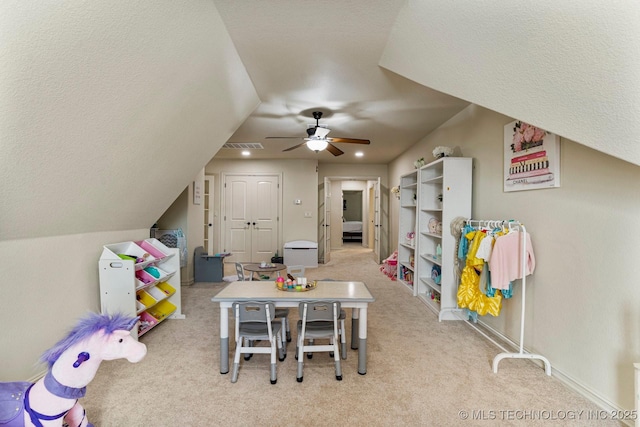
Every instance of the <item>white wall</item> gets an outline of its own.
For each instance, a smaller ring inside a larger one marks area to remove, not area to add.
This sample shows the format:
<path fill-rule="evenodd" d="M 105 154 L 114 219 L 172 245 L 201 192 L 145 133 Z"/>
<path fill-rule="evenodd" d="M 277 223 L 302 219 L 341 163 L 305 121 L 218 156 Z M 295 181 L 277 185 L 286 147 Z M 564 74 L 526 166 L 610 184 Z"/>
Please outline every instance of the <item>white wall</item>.
<path fill-rule="evenodd" d="M 184 232 L 187 240 L 187 269 L 186 277 L 182 278 L 183 283 L 189 284 L 193 284 L 194 280 L 194 264 L 193 255 L 196 247 L 203 246 L 204 240 L 204 235 L 203 228 L 205 223 L 204 212 L 204 182 L 205 174 L 203 168 L 194 176 L 193 181 L 188 188 L 188 199 L 187 203 L 188 221 L 187 230 Z M 200 186 L 200 205 L 194 204 L 194 182 L 198 182 Z"/>
<path fill-rule="evenodd" d="M 212 2 L 190 2 L 186 4 L 165 0 L 155 2 L 89 3 L 78 0 L 70 0 L 63 7 L 34 1 L 0 3 L 0 26 L 7 35 L 0 45 L 0 131 L 3 154 L 0 158 L 0 195 L 4 208 L 0 210 L 0 240 L 145 228 L 153 224 L 258 104 L 259 99 Z M 46 220 L 42 213 L 43 206 L 47 210 Z"/>
<path fill-rule="evenodd" d="M 318 178 L 320 183 L 325 177 L 336 178 L 363 178 L 380 177 L 382 185 L 387 185 L 387 180 L 388 170 L 387 165 L 365 164 L 324 164 L 322 163 L 318 165 Z"/>
<path fill-rule="evenodd" d="M 401 174 L 413 168 L 412 162 L 418 158 L 433 159 L 431 151 L 437 145 L 458 146 L 464 156 L 474 158 L 473 187 L 473 217 L 483 219 L 517 219 L 523 222 L 531 234 L 536 260 L 536 272 L 527 279 L 525 347 L 550 359 L 555 375 L 576 382 L 581 392 L 590 392 L 604 404 L 611 404 L 626 409 L 634 409 L 633 362 L 640 359 L 640 294 L 638 290 L 636 261 L 640 256 L 640 232 L 635 224 L 640 216 L 640 200 L 637 196 L 637 184 L 640 180 L 640 168 L 566 139 L 561 139 L 561 188 L 503 193 L 503 126 L 514 119 L 472 105 L 426 137 L 390 165 L 390 180 L 397 185 Z M 520 287 L 516 285 L 513 299 L 504 301 L 502 312 L 498 318 L 486 317 L 483 321 L 516 341 L 519 339 Z M 398 199 L 392 198 L 392 215 L 393 237 L 397 243 Z M 502 361 L 501 365 L 517 366 L 528 361 Z M 425 315 L 431 315 L 425 306 Z"/>
<path fill-rule="evenodd" d="M 362 178 L 380 177 L 384 192 L 387 179 L 387 165 L 357 165 L 319 164 L 314 160 L 253 160 L 249 159 L 239 160 L 219 159 L 213 158 L 205 168 L 205 175 L 216 175 L 216 194 L 214 208 L 217 215 L 214 230 L 220 230 L 222 226 L 220 211 L 220 198 L 223 194 L 220 176 L 221 172 L 230 173 L 283 173 L 283 216 L 281 220 L 283 236 L 281 246 L 286 242 L 294 240 L 308 240 L 316 242 L 318 238 L 317 227 L 318 216 L 317 185 L 323 180 L 325 176 Z M 222 251 L 222 243 L 219 233 L 216 238 L 215 251 Z M 341 240 L 341 231 L 337 231 L 336 237 L 331 239 L 334 243 L 336 239 Z M 304 212 L 312 212 L 312 218 L 304 218 Z M 296 198 L 302 201 L 302 205 L 293 205 Z M 338 196 L 339 213 L 341 213 L 340 190 Z M 342 184 L 338 183 L 339 191 Z M 282 253 L 282 246 L 278 251 Z"/>
<path fill-rule="evenodd" d="M 44 370 L 44 365 L 38 364 L 39 357 L 46 349 L 54 345 L 73 326 L 76 319 L 89 311 L 100 312 L 98 262 L 103 249 L 103 245 L 133 240 L 141 240 L 149 237 L 149 229 L 117 231 L 27 239 L 0 241 L 0 269 L 4 278 L 0 288 L 0 324 L 2 328 L 0 335 L 0 379 L 4 381 L 24 381 L 33 378 Z"/>
<path fill-rule="evenodd" d="M 220 202 L 223 195 L 221 173 L 241 173 L 245 174 L 258 173 L 283 173 L 282 187 L 283 197 L 282 215 L 280 219 L 282 238 L 278 252 L 282 255 L 284 243 L 293 240 L 307 240 L 317 242 L 317 212 L 318 208 L 317 199 L 317 160 L 240 160 L 214 159 L 205 167 L 205 175 L 216 175 L 216 193 L 220 196 L 215 198 L 215 204 L 214 208 L 217 216 L 213 230 L 221 230 L 222 224 L 221 219 Z M 216 243 L 214 249 L 218 252 L 223 250 L 222 246 L 221 233 L 214 236 Z M 302 200 L 300 205 L 293 204 L 296 199 Z M 304 217 L 304 212 L 311 212 L 311 217 Z"/>
<path fill-rule="evenodd" d="M 640 40 L 637 33 L 640 16 L 640 2 L 633 0 L 606 2 L 599 0 L 550 0 L 497 2 L 422 0 L 408 0 L 397 18 L 380 63 L 384 67 L 428 87 L 538 126 L 601 151 L 640 165 L 640 149 L 635 132 L 629 132 L 629 125 L 637 123 L 640 116 Z"/>
<path fill-rule="evenodd" d="M 204 237 L 203 233 L 204 215 L 204 197 L 201 195 L 201 201 L 199 205 L 194 204 L 193 194 L 194 190 L 193 186 L 195 182 L 199 182 L 202 190 L 204 187 L 204 169 L 202 169 L 194 178 L 192 183 L 188 186 L 157 221 L 158 229 L 181 229 L 186 239 L 187 247 L 187 265 L 181 268 L 181 283 L 184 285 L 191 285 L 194 281 L 194 265 L 193 254 L 196 247 L 203 245 Z"/>
<path fill-rule="evenodd" d="M 151 227 L 260 101 L 212 2 L 89 2 L 74 0 L 58 3 L 27 1 L 0 2 L 0 25 L 3 35 L 0 45 L 0 176 L 0 269 L 3 273 L 0 308 L 0 381 L 28 380 L 43 368 L 36 364 L 40 355 L 66 332 L 84 312 L 99 310 L 98 261 L 104 244 L 147 238 Z"/>

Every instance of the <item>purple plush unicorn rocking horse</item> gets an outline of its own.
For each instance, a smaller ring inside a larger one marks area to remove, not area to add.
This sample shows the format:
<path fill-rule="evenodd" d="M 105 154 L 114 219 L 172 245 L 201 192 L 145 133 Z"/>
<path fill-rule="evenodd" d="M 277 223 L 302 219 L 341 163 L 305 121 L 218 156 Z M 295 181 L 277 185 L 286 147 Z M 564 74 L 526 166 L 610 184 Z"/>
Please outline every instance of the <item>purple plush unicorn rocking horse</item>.
<path fill-rule="evenodd" d="M 0 426 L 17 427 L 29 426 L 42 427 L 59 427 L 65 424 L 71 427 L 93 427 L 86 419 L 84 410 L 77 400 L 85 395 L 86 387 L 93 379 L 102 361 L 124 358 L 135 364 L 146 356 L 146 346 L 138 342 L 129 334 L 139 319 L 120 315 L 109 316 L 91 313 L 77 323 L 68 335 L 44 353 L 41 359 L 49 365 L 48 373 L 34 384 L 24 382 L 0 383 Z"/>

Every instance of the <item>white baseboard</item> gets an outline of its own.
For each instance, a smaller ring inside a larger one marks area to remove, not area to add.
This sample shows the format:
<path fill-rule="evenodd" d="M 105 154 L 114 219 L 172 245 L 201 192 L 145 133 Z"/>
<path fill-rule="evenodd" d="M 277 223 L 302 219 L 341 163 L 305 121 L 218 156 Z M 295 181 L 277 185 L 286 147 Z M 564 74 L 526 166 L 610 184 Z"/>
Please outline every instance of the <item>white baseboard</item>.
<path fill-rule="evenodd" d="M 589 400 L 609 414 L 612 412 L 623 412 L 626 410 L 619 407 L 602 396 L 594 390 L 554 367 L 551 362 L 551 375 L 555 377 L 562 383 L 570 389 Z M 507 347 L 512 351 L 519 351 L 519 343 L 517 343 L 485 323 L 479 320 L 477 325 L 465 319 L 465 323 L 480 333 L 485 336 L 499 348 L 503 350 Z M 544 370 L 544 364 L 541 360 L 529 359 L 531 363 L 533 363 Z M 623 420 L 624 425 L 634 426 L 634 420 Z M 495 339 L 486 335 L 487 334 L 493 335 Z M 526 352 L 530 352 L 527 348 L 523 347 Z"/>

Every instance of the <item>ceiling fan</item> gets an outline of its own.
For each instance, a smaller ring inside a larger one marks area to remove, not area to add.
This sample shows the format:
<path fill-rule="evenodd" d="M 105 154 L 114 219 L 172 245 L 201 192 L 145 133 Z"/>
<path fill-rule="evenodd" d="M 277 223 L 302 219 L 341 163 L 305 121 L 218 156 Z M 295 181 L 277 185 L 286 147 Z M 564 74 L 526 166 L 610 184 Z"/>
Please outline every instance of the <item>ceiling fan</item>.
<path fill-rule="evenodd" d="M 319 121 L 323 114 L 321 111 L 316 111 L 312 113 L 316 122 L 315 127 L 312 123 L 306 130 L 308 136 L 304 138 L 304 142 L 286 149 L 282 151 L 290 151 L 300 147 L 306 144 L 309 149 L 318 152 L 326 149 L 328 151 L 335 156 L 339 156 L 345 153 L 341 150 L 332 144 L 335 143 L 345 143 L 366 144 L 370 144 L 370 140 L 349 138 L 331 137 L 326 137 L 331 130 L 325 125 L 319 124 Z M 266 139 L 299 139 L 299 137 L 266 137 Z"/>

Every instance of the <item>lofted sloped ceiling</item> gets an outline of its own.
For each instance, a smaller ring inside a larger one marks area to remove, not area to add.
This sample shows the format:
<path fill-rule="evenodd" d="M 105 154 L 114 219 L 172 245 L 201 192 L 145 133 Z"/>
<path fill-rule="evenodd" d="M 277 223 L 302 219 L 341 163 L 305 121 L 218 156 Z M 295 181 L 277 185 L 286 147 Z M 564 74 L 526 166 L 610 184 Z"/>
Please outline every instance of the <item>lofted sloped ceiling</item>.
<path fill-rule="evenodd" d="M 396 16 L 405 0 L 325 0 L 316 2 L 283 0 L 255 1 L 213 0 L 216 5 L 261 100 L 258 107 L 228 140 L 235 143 L 261 143 L 264 149 L 251 151 L 251 159 L 284 158 L 316 159 L 321 163 L 365 163 L 386 164 L 440 125 L 467 106 L 468 102 L 432 89 L 380 67 L 379 62 Z M 336 144 L 345 154 L 335 157 L 326 151 L 316 153 L 303 146 L 287 153 L 282 150 L 304 142 L 308 123 L 314 123 L 312 112 L 318 110 L 324 113 L 321 121 L 331 129 L 329 136 L 370 139 L 371 145 Z M 242 158 L 240 149 L 222 149 L 215 158 Z M 298 139 L 266 139 L 270 136 L 294 137 Z M 364 157 L 356 159 L 353 154 L 362 150 Z"/>
<path fill-rule="evenodd" d="M 253 152 L 251 158 L 313 158 L 323 162 L 386 164 L 472 102 L 541 127 L 614 156 L 640 165 L 640 150 L 633 127 L 640 116 L 640 40 L 637 31 L 640 20 L 640 3 L 628 0 L 610 3 L 593 0 L 562 2 L 549 1 L 497 3 L 471 1 L 407 0 L 246 1 L 224 0 L 178 3 L 171 1 L 107 3 L 72 0 L 61 5 L 42 2 L 0 2 L 0 26 L 4 35 L 0 47 L 0 186 L 0 240 L 107 231 L 149 228 L 213 156 L 238 159 L 240 150 L 219 150 L 225 142 L 260 142 L 266 149 Z M 283 154 L 282 150 L 302 141 L 265 139 L 267 136 L 303 137 L 313 111 L 321 109 L 332 136 L 371 139 L 371 146 L 340 145 L 346 154 L 336 157 L 326 152 L 315 153 L 303 147 Z M 363 159 L 353 159 L 356 148 L 364 151 Z"/>
<path fill-rule="evenodd" d="M 149 228 L 164 212 L 257 105 L 259 99 L 214 5 L 209 2 L 177 2 L 170 0 L 147 2 L 88 2 L 73 0 L 65 3 L 35 2 L 1 2 L 0 7 L 0 26 L 3 36 L 0 45 L 0 135 L 0 240 Z"/>
<path fill-rule="evenodd" d="M 599 0 L 487 2 L 468 1 L 408 0 L 399 13 L 380 63 L 384 67 L 424 85 L 518 119 L 524 120 L 607 154 L 640 165 L 640 146 L 634 126 L 640 121 L 640 3 L 634 0 L 603 2 Z"/>
<path fill-rule="evenodd" d="M 464 0 L 446 3 L 438 0 L 356 0 L 348 2 L 333 0 L 318 2 L 281 0 L 255 1 L 214 0 L 262 102 L 228 141 L 242 143 L 261 143 L 265 149 L 251 151 L 251 158 L 314 158 L 321 162 L 361 162 L 386 163 L 472 102 L 509 116 L 524 120 L 613 156 L 640 165 L 640 149 L 628 127 L 640 117 L 640 63 L 638 28 L 640 2 L 625 0 L 611 4 L 597 0 L 561 2 L 547 1 L 498 3 Z M 313 110 L 322 110 L 331 135 L 371 139 L 371 146 L 338 145 L 346 154 L 336 158 L 326 152 L 314 153 L 304 147 L 288 152 L 281 151 L 302 141 Z M 240 150 L 220 150 L 217 158 L 240 158 Z M 299 140 L 265 139 L 269 136 L 299 136 Z M 365 157 L 355 160 L 353 152 L 363 150 Z"/>

